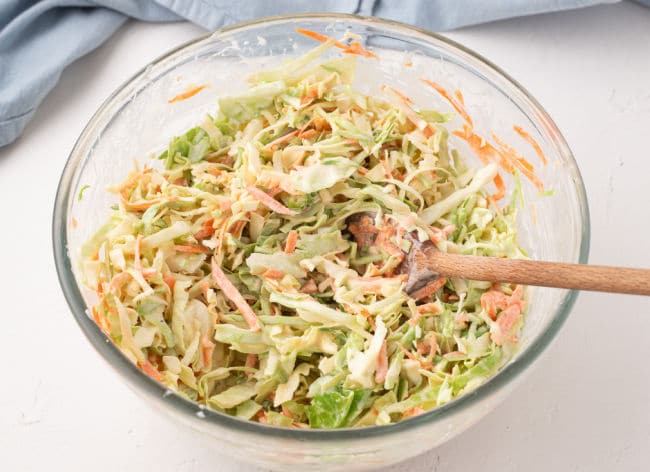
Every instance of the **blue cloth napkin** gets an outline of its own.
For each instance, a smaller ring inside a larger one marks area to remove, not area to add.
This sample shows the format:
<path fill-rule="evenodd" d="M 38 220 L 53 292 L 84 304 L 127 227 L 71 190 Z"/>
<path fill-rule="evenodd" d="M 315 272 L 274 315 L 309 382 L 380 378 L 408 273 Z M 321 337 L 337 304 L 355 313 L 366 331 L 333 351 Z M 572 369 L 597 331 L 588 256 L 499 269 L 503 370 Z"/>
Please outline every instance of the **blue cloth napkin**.
<path fill-rule="evenodd" d="M 0 146 L 11 143 L 19 136 L 39 105 L 56 84 L 65 67 L 97 47 L 106 40 L 129 18 L 147 21 L 171 21 L 188 20 L 210 30 L 229 24 L 265 16 L 294 13 L 319 12 L 355 13 L 393 19 L 438 31 L 511 17 L 577 8 L 604 3 L 614 3 L 619 0 L 398 0 L 136 0 L 0 0 Z M 650 0 L 636 0 L 649 6 Z"/>

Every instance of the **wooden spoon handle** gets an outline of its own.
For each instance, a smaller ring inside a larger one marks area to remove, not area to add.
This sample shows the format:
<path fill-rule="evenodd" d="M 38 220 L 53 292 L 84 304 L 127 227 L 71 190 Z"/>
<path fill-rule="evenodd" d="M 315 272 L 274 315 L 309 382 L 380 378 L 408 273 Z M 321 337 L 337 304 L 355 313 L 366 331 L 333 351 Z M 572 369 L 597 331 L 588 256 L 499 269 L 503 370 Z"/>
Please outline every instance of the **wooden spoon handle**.
<path fill-rule="evenodd" d="M 461 255 L 444 253 L 437 251 L 426 251 L 426 265 L 442 277 L 458 277 L 473 280 L 514 283 L 528 285 L 631 294 L 650 295 L 650 269 L 640 269 L 537 261 Z"/>

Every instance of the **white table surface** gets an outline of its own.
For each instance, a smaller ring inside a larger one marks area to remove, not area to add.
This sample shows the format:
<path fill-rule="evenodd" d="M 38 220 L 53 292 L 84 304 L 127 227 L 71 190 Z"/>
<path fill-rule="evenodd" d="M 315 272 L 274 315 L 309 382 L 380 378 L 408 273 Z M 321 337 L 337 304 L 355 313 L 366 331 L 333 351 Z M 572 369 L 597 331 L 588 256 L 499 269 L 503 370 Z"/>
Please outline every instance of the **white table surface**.
<path fill-rule="evenodd" d="M 194 445 L 181 429 L 158 417 L 132 393 L 94 352 L 71 317 L 56 278 L 51 248 L 50 221 L 57 181 L 73 143 L 96 108 L 123 81 L 149 61 L 182 42 L 204 33 L 190 24 L 163 25 L 130 23 L 98 50 L 70 67 L 18 142 L 0 150 L 0 199 L 4 216 L 0 236 L 0 292 L 3 303 L 0 326 L 0 470 L 189 471 L 249 471 L 258 470 Z M 650 266 L 650 14 L 650 10 L 630 3 L 489 24 L 447 34 L 503 67 L 534 94 L 558 123 L 576 156 L 586 184 L 592 216 L 591 263 Z M 438 471 L 643 471 L 650 470 L 650 300 L 638 297 L 582 293 L 566 325 L 530 375 L 504 403 L 478 425 L 434 451 L 387 470 Z"/>

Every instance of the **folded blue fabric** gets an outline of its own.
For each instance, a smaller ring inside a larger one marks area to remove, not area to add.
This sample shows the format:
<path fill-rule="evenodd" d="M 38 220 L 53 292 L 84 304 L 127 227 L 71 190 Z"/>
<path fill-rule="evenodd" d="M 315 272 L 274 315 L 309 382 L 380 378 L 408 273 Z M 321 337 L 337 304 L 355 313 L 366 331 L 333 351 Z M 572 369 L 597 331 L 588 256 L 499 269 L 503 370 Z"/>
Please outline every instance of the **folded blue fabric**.
<path fill-rule="evenodd" d="M 41 102 L 57 83 L 61 73 L 69 64 L 96 48 L 107 39 L 129 18 L 147 21 L 170 21 L 189 20 L 209 30 L 233 23 L 271 15 L 313 12 L 329 12 L 354 13 L 394 19 L 438 31 L 511 17 L 583 7 L 603 3 L 614 3 L 619 0 L 503 0 L 496 2 L 481 0 L 281 0 L 196 0 L 3 0 L 0 4 L 0 146 L 10 143 L 19 136 Z M 650 0 L 638 0 L 649 6 Z"/>

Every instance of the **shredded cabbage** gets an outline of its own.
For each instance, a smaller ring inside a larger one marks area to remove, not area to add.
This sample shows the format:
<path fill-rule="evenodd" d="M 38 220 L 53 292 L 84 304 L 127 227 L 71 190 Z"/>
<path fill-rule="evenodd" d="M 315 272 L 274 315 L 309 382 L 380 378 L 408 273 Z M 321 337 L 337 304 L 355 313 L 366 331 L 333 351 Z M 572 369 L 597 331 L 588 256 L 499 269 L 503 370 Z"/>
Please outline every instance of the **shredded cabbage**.
<path fill-rule="evenodd" d="M 406 233 L 433 240 L 442 251 L 501 257 L 525 257 L 516 240 L 516 205 L 499 207 L 486 191 L 498 173 L 495 163 L 471 171 L 453 148 L 447 126 L 452 116 L 435 110 L 416 110 L 409 101 L 387 91 L 385 97 L 364 95 L 351 86 L 357 57 L 350 54 L 319 64 L 314 62 L 334 44 L 329 40 L 310 53 L 279 68 L 257 73 L 246 93 L 220 99 L 217 113 L 183 135 L 173 138 L 161 156 L 162 169 L 136 169 L 117 190 L 121 201 L 108 221 L 83 248 L 81 269 L 87 284 L 98 293 L 99 303 L 92 309 L 96 321 L 127 356 L 147 374 L 183 396 L 218 411 L 274 425 L 323 428 L 390 424 L 443 404 L 477 387 L 496 373 L 514 351 L 523 321 L 523 287 L 460 280 L 436 281 L 414 294 L 405 292 L 405 277 L 397 271 L 412 243 Z M 373 237 L 364 239 L 353 232 L 348 217 L 371 214 Z"/>

